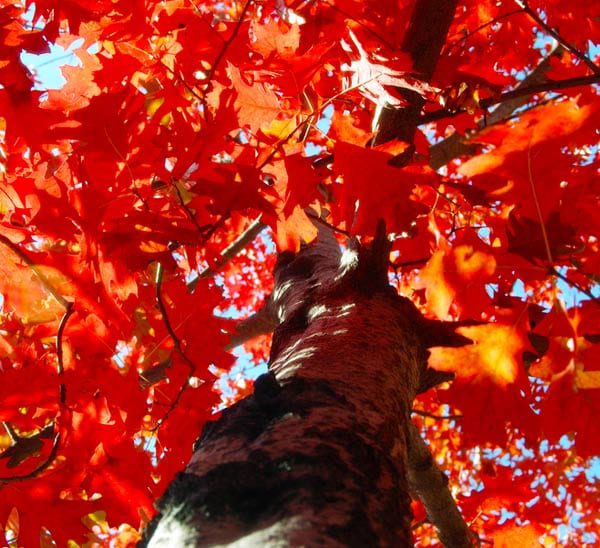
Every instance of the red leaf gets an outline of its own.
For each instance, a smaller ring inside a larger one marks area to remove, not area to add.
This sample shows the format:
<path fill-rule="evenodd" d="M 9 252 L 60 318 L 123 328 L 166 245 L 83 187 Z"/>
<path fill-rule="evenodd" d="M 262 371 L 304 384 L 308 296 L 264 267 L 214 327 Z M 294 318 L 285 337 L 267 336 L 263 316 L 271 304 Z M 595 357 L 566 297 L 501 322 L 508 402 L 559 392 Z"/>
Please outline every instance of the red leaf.
<path fill-rule="evenodd" d="M 345 221 L 347 227 L 352 227 L 353 232 L 364 234 L 374 234 L 378 219 L 384 218 L 388 231 L 399 232 L 409 227 L 423 207 L 411 199 L 411 193 L 416 183 L 426 184 L 435 180 L 435 176 L 426 169 L 415 166 L 404 168 L 393 167 L 388 163 L 393 155 L 374 149 L 369 149 L 338 141 L 335 147 L 334 173 L 343 177 L 343 184 L 331 186 L 332 190 L 337 199 L 333 211 L 334 217 L 338 222 Z"/>

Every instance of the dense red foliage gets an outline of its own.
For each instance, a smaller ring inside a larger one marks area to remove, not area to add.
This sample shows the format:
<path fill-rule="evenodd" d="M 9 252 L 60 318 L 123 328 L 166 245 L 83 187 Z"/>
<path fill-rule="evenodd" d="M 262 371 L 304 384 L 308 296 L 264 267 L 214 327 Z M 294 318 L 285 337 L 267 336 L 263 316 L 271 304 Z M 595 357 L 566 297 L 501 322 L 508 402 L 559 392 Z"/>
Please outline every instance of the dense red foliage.
<path fill-rule="evenodd" d="M 125 545 L 138 539 L 136 530 L 152 513 L 152 502 L 191 455 L 192 442 L 220 399 L 212 382 L 234 365 L 234 357 L 223 350 L 233 323 L 213 311 L 254 310 L 268 292 L 274 255 L 268 238 L 259 237 L 223 266 L 220 254 L 260 216 L 280 249 L 293 249 L 316 234 L 304 208 L 326 206 L 331 225 L 367 239 L 381 216 L 395 237 L 392 257 L 397 287 L 431 317 L 486 322 L 461 329 L 475 344 L 457 349 L 434 349 L 430 364 L 456 373 L 456 381 L 429 392 L 415 403 L 415 418 L 425 430 L 438 462 L 447 472 L 466 520 L 481 537 L 500 546 L 527 546 L 538 540 L 578 545 L 598 543 L 599 504 L 591 484 L 599 475 L 600 405 L 600 306 L 593 296 L 600 271 L 598 146 L 600 69 L 588 57 L 600 40 L 600 2 L 573 0 L 461 0 L 432 80 L 424 83 L 401 48 L 414 3 L 410 0 L 249 0 L 245 3 L 174 0 L 3 1 L 0 10 L 0 421 L 0 527 L 21 545 L 92 541 Z M 399 87 L 414 90 L 426 100 L 413 148 L 397 141 L 371 148 L 374 121 L 383 105 L 405 106 Z M 43 54 L 51 44 L 74 46 L 79 65 L 63 67 L 66 85 L 45 92 L 20 59 L 23 52 Z M 421 524 L 414 530 L 422 546 L 433 541 L 431 527 Z M 219 276 L 203 276 L 192 292 L 186 284 L 210 266 Z M 265 356 L 265 340 L 251 348 L 255 361 Z M 424 518 L 417 504 L 415 522 Z"/>

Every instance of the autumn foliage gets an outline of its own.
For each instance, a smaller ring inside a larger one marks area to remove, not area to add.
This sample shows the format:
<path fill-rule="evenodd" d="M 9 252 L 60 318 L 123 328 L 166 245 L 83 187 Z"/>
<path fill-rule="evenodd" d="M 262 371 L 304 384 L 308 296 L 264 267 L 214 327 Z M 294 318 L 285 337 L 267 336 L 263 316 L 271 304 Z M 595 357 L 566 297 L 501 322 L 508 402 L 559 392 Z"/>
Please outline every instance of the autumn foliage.
<path fill-rule="evenodd" d="M 202 425 L 222 402 L 245 394 L 252 384 L 243 374 L 224 377 L 236 361 L 225 349 L 237 317 L 255 311 L 270 290 L 275 248 L 294 251 L 317 234 L 312 217 L 322 213 L 341 236 L 371 237 L 380 217 L 393 237 L 390 281 L 428 317 L 466 322 L 459 330 L 473 345 L 431 350 L 430 365 L 456 377 L 416 400 L 413 415 L 446 473 L 464 517 L 481 538 L 505 546 L 596 544 L 600 515 L 594 484 L 600 473 L 600 311 L 597 282 L 600 275 L 599 68 L 592 59 L 600 41 L 600 2 L 572 0 L 460 0 L 431 80 L 416 71 L 404 43 L 415 1 L 368 0 L 207 2 L 188 0 L 3 1 L 0 10 L 0 505 L 0 539 L 23 546 L 95 542 L 123 546 L 138 540 L 138 530 L 153 514 L 153 502 L 188 459 Z M 52 43 L 73 50 L 77 62 L 62 68 L 66 84 L 48 90 L 24 64 L 22 53 L 44 54 Z M 412 142 L 376 139 L 387 109 L 405 109 L 416 95 L 422 101 Z M 415 536 L 422 546 L 436 540 L 419 504 L 415 503 Z M 269 354 L 267 338 L 248 342 L 249 360 L 259 363 Z M 266 228 L 259 236 L 243 240 L 246 230 L 260 222 Z M 220 376 L 235 393 L 222 396 L 213 384 Z"/>

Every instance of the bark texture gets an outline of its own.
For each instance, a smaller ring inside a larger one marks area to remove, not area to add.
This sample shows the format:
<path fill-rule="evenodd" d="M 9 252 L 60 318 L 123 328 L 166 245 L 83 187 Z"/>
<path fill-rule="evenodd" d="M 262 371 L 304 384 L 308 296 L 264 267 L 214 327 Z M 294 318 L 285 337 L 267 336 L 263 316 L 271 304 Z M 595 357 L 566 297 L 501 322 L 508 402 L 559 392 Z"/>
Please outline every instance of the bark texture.
<path fill-rule="evenodd" d="M 275 331 L 269 373 L 256 381 L 254 394 L 224 412 L 219 420 L 206 426 L 187 470 L 176 478 L 159 505 L 160 514 L 147 529 L 144 543 L 150 546 L 410 546 L 411 542 L 407 466 L 411 404 L 419 384 L 427 353 L 416 333 L 416 311 L 411 303 L 396 294 L 387 284 L 387 241 L 382 231 L 369 250 L 356 245 L 341 253 L 333 237 L 321 235 L 319 242 L 304 249 L 296 256 L 282 255 L 276 270 L 276 286 L 270 302 L 279 324 Z"/>
<path fill-rule="evenodd" d="M 458 0 L 416 0 L 411 19 L 402 46 L 402 50 L 410 55 L 413 62 L 413 69 L 421 80 L 430 81 L 432 77 L 444 42 L 454 16 Z M 377 123 L 377 134 L 372 144 L 381 144 L 394 139 L 412 143 L 415 130 L 419 121 L 419 116 L 425 100 L 418 94 L 409 90 L 398 89 L 398 93 L 403 96 L 407 103 L 406 107 L 399 109 L 389 106 L 383 109 Z"/>

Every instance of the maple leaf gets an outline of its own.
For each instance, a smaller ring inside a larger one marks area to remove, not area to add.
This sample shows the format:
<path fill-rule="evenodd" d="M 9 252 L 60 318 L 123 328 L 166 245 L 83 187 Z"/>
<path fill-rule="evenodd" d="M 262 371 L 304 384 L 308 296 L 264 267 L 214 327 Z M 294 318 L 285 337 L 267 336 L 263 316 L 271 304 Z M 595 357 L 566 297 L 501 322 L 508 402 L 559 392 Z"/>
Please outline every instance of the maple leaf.
<path fill-rule="evenodd" d="M 4 298 L 5 305 L 19 316 L 24 324 L 35 324 L 56 321 L 62 316 L 64 310 L 62 305 L 48 288 L 60 286 L 64 279 L 59 270 L 49 267 L 25 264 L 22 260 L 12 252 L 5 250 L 3 259 L 0 263 L 0 290 Z"/>
<path fill-rule="evenodd" d="M 89 100 L 93 97 L 100 94 L 101 90 L 94 81 L 94 72 L 99 71 L 102 66 L 95 56 L 91 54 L 81 47 L 76 53 L 82 64 L 75 67 L 68 65 L 62 68 L 63 76 L 67 79 L 67 84 L 58 90 L 49 90 L 47 99 L 44 103 L 44 108 L 69 112 L 83 108 L 89 104 Z"/>
<path fill-rule="evenodd" d="M 389 153 L 374 149 L 363 148 L 349 143 L 339 142 L 335 146 L 334 173 L 343 176 L 343 185 L 333 185 L 331 189 L 338 200 L 332 210 L 336 219 L 345 221 L 347 226 L 357 233 L 373 234 L 379 218 L 386 220 L 386 226 L 390 231 L 399 232 L 409 227 L 423 207 L 411 199 L 411 191 L 417 183 L 425 184 L 436 179 L 434 174 L 417 166 L 402 168 L 393 167 L 388 163 L 393 156 Z"/>
<path fill-rule="evenodd" d="M 429 365 L 438 370 L 452 372 L 456 374 L 458 378 L 473 382 L 490 381 L 501 387 L 506 387 L 522 376 L 520 355 L 529 346 L 523 335 L 511 325 L 491 324 L 474 326 L 456 328 L 458 333 L 474 341 L 474 345 L 469 345 L 458 348 L 432 348 L 429 360 Z"/>
<path fill-rule="evenodd" d="M 428 365 L 434 369 L 454 373 L 456 378 L 451 387 L 440 394 L 442 400 L 459 407 L 463 412 L 463 424 L 467 437 L 474 442 L 485 439 L 501 442 L 506 439 L 505 422 L 510 421 L 514 426 L 519 425 L 525 432 L 538 432 L 532 411 L 529 406 L 530 392 L 526 378 L 522 355 L 529 346 L 523 327 L 509 324 L 486 324 L 481 325 L 458 327 L 455 332 L 473 341 L 473 344 L 455 348 L 433 347 L 430 351 Z"/>
<path fill-rule="evenodd" d="M 275 93 L 262 83 L 247 84 L 243 79 L 239 69 L 229 63 L 228 68 L 229 76 L 231 80 L 233 88 L 237 93 L 233 102 L 233 106 L 235 110 L 240 127 L 249 126 L 251 130 L 255 132 L 259 130 L 262 125 L 271 122 L 281 111 L 281 107 L 278 99 Z"/>
<path fill-rule="evenodd" d="M 288 24 L 282 21 L 277 21 L 272 18 L 269 22 L 263 23 L 253 22 L 250 30 L 254 38 L 251 48 L 260 53 L 266 58 L 272 55 L 276 55 L 283 59 L 288 59 L 295 55 L 300 43 L 300 28 L 298 24 Z"/>
<path fill-rule="evenodd" d="M 593 138 L 590 134 L 596 125 L 596 105 L 586 105 L 578 106 L 576 102 L 567 100 L 552 106 L 541 106 L 523 115 L 516 121 L 492 127 L 480 134 L 476 141 L 494 146 L 493 150 L 476 156 L 463 163 L 457 171 L 473 180 L 474 185 L 485 190 L 490 199 L 507 199 L 518 205 L 518 211 L 530 219 L 545 222 L 558 207 L 566 184 L 560 184 L 573 178 L 572 158 L 560 151 L 567 138 L 573 147 L 577 142 L 583 143 Z"/>
<path fill-rule="evenodd" d="M 303 208 L 296 206 L 292 212 L 277 220 L 274 237 L 278 248 L 280 252 L 288 250 L 294 252 L 298 252 L 302 243 L 309 243 L 317 237 L 318 231 L 314 224 L 307 215 Z"/>
<path fill-rule="evenodd" d="M 485 289 L 485 285 L 491 281 L 496 269 L 496 261 L 491 248 L 483 243 L 473 231 L 464 231 L 463 235 L 455 240 L 452 244 L 441 242 L 437 250 L 419 273 L 420 285 L 426 289 L 427 303 L 428 309 L 441 319 L 446 319 L 453 303 L 464 315 L 469 316 L 481 309 L 481 304 L 490 299 Z"/>
<path fill-rule="evenodd" d="M 360 43 L 352 31 L 348 31 L 350 42 L 342 40 L 341 46 L 351 59 L 350 63 L 341 64 L 341 70 L 348 74 L 345 89 L 349 90 L 358 88 L 364 96 L 376 104 L 382 107 L 386 105 L 400 106 L 407 102 L 399 96 L 391 93 L 387 88 L 396 87 L 411 90 L 423 96 L 434 91 L 431 86 L 409 75 L 409 69 L 413 67 L 408 56 L 394 60 L 394 64 L 402 67 L 407 70 L 396 70 L 390 67 L 390 61 L 386 59 L 381 59 L 382 63 L 372 62 L 370 56 Z"/>
<path fill-rule="evenodd" d="M 492 536 L 494 547 L 501 548 L 513 548 L 514 546 L 527 547 L 536 547 L 540 545 L 539 538 L 546 531 L 538 525 L 533 524 L 521 525 L 514 524 L 504 526 L 494 532 Z"/>

